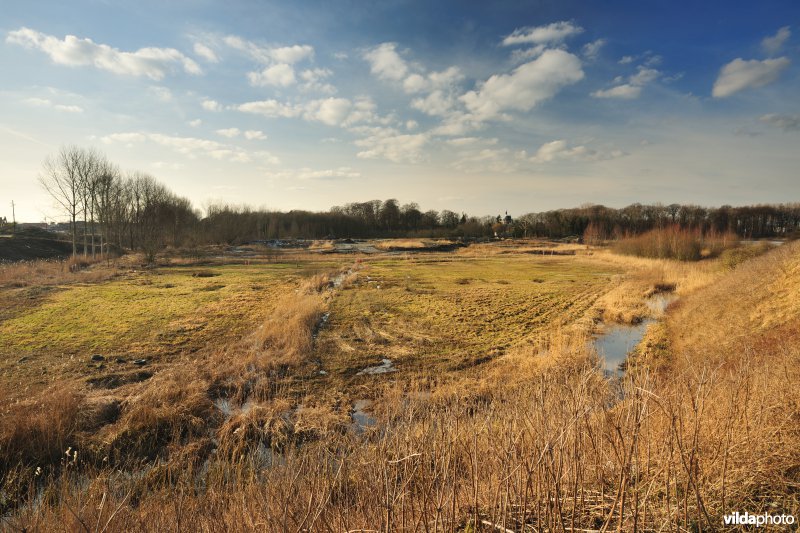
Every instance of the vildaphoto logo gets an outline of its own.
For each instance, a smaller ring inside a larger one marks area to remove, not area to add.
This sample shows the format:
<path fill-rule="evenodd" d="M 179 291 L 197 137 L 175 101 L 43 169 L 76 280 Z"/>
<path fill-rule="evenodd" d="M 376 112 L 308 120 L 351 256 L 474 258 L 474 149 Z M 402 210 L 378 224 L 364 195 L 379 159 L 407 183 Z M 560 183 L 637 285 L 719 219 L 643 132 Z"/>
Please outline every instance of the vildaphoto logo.
<path fill-rule="evenodd" d="M 795 517 L 792 515 L 782 514 L 771 515 L 767 513 L 759 514 L 751 514 L 747 512 L 741 513 L 736 512 L 724 516 L 723 520 L 725 525 L 754 525 L 760 527 L 767 525 L 793 525 L 795 522 Z"/>

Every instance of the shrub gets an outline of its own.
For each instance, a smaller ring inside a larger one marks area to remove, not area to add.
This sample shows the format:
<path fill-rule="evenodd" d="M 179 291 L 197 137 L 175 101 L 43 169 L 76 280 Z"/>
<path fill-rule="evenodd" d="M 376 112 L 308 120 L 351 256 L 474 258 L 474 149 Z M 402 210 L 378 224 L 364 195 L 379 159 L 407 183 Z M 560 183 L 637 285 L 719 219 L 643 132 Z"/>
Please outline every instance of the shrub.
<path fill-rule="evenodd" d="M 618 241 L 613 247 L 614 251 L 621 254 L 652 258 L 671 259 L 686 261 L 696 261 L 706 257 L 716 256 L 729 247 L 738 244 L 738 237 L 730 233 L 722 234 L 711 232 L 704 234 L 699 230 L 682 229 L 678 226 L 671 226 L 655 229 L 637 236 L 626 237 Z"/>
<path fill-rule="evenodd" d="M 747 260 L 763 254 L 771 249 L 771 245 L 766 242 L 755 245 L 747 245 L 734 248 L 723 251 L 720 257 L 720 261 L 725 268 L 732 270 Z"/>

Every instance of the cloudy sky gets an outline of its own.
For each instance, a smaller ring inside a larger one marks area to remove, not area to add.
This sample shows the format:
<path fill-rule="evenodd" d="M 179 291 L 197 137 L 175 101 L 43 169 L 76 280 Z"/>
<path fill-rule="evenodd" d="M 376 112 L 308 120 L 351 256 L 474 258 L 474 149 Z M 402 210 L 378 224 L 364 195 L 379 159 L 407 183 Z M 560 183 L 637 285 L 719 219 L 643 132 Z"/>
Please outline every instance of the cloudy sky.
<path fill-rule="evenodd" d="M 201 207 L 212 200 L 278 209 L 324 209 L 350 201 L 392 197 L 429 208 L 492 214 L 508 210 L 512 215 L 592 202 L 619 207 L 635 202 L 687 202 L 710 205 L 800 201 L 800 4 L 796 0 L 751 2 L 593 1 L 275 1 L 31 1 L 3 0 L 0 35 L 0 215 L 10 215 L 10 200 L 16 201 L 18 219 L 33 221 L 57 213 L 36 182 L 44 158 L 65 144 L 98 148 L 125 170 L 148 172 Z"/>

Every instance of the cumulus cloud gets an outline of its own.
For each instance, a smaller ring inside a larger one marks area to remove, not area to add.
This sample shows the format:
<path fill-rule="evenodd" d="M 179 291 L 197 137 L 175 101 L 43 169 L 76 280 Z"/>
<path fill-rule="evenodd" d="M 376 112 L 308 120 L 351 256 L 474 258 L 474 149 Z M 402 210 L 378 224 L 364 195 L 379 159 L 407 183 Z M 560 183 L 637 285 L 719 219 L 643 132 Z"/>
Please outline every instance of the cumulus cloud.
<path fill-rule="evenodd" d="M 640 96 L 643 87 L 661 77 L 661 72 L 655 69 L 639 66 L 637 72 L 629 77 L 627 81 L 623 83 L 624 78 L 618 76 L 614 81 L 617 85 L 609 89 L 593 91 L 590 95 L 597 98 L 635 99 Z"/>
<path fill-rule="evenodd" d="M 791 115 L 767 114 L 760 117 L 759 120 L 763 123 L 778 128 L 782 129 L 785 131 L 800 131 L 800 115 Z"/>
<path fill-rule="evenodd" d="M 239 136 L 241 132 L 238 128 L 233 127 L 232 128 L 220 129 L 216 130 L 216 134 L 229 138 L 233 138 Z"/>
<path fill-rule="evenodd" d="M 789 26 L 784 26 L 779 29 L 774 36 L 770 36 L 763 39 L 761 44 L 763 49 L 767 54 L 772 55 L 777 54 L 783 47 L 786 41 L 790 38 L 791 34 Z"/>
<path fill-rule="evenodd" d="M 367 51 L 363 55 L 364 59 L 370 64 L 371 72 L 381 79 L 395 81 L 399 81 L 403 80 L 408 72 L 408 66 L 401 56 L 396 51 L 397 43 L 383 43 L 378 46 Z"/>
<path fill-rule="evenodd" d="M 585 57 L 590 60 L 596 59 L 600 51 L 607 42 L 607 39 L 601 38 L 584 45 L 582 49 L 582 52 Z"/>
<path fill-rule="evenodd" d="M 525 27 L 516 29 L 509 35 L 504 38 L 502 42 L 503 46 L 511 46 L 523 44 L 549 44 L 562 42 L 567 38 L 581 33 L 585 30 L 579 26 L 567 21 L 561 21 L 538 27 Z"/>
<path fill-rule="evenodd" d="M 294 84 L 296 81 L 294 70 L 289 64 L 283 63 L 279 63 L 268 67 L 259 72 L 251 72 L 246 74 L 252 86 L 270 86 L 287 87 Z"/>
<path fill-rule="evenodd" d="M 249 140 L 265 140 L 267 137 L 262 131 L 258 130 L 248 130 L 244 132 L 245 138 Z"/>
<path fill-rule="evenodd" d="M 429 115 L 434 116 L 446 116 L 451 112 L 456 103 L 456 98 L 452 93 L 448 93 L 440 90 L 436 90 L 424 97 L 414 99 L 411 103 L 412 107 Z"/>
<path fill-rule="evenodd" d="M 587 147 L 583 145 L 573 146 L 569 146 L 566 140 L 561 139 L 542 144 L 533 156 L 529 156 L 525 151 L 519 152 L 519 157 L 534 163 L 549 163 L 557 161 L 587 161 L 605 159 L 609 159 L 624 156 L 623 152 L 616 150 L 606 153 L 601 153 L 596 150 Z"/>
<path fill-rule="evenodd" d="M 452 87 L 464 79 L 463 75 L 458 67 L 453 66 L 443 71 L 426 74 L 410 74 L 403 82 L 403 87 L 406 93 L 410 94 L 444 89 Z"/>
<path fill-rule="evenodd" d="M 306 120 L 319 122 L 331 126 L 345 126 L 356 122 L 368 120 L 374 116 L 374 105 L 371 101 L 362 99 L 355 103 L 347 99 L 330 97 L 323 99 L 318 99 L 300 104 L 291 104 L 272 99 L 244 103 L 234 107 L 238 111 L 260 115 L 270 118 L 295 118 L 300 117 Z"/>
<path fill-rule="evenodd" d="M 745 60 L 738 58 L 723 66 L 715 83 L 712 90 L 712 96 L 716 98 L 722 98 L 730 96 L 744 89 L 762 87 L 777 80 L 781 72 L 790 65 L 790 60 L 786 57 L 762 60 Z"/>
<path fill-rule="evenodd" d="M 205 110 L 214 112 L 221 111 L 223 107 L 219 103 L 214 100 L 206 99 L 202 101 L 201 105 Z"/>
<path fill-rule="evenodd" d="M 31 97 L 23 100 L 23 103 L 31 106 L 38 107 L 48 108 L 63 112 L 72 113 L 81 113 L 85 110 L 81 107 L 76 105 L 68 105 L 55 103 L 48 99 Z"/>
<path fill-rule="evenodd" d="M 194 61 L 175 49 L 150 47 L 142 48 L 134 52 L 124 52 L 105 44 L 96 43 L 87 38 L 79 38 L 73 35 L 67 35 L 63 40 L 22 26 L 19 30 L 9 32 L 5 42 L 18 45 L 31 49 L 37 49 L 45 53 L 57 64 L 69 66 L 91 66 L 117 74 L 147 77 L 154 80 L 160 80 L 177 66 L 183 69 L 187 73 L 196 75 L 202 73 L 201 68 Z"/>
<path fill-rule="evenodd" d="M 214 51 L 208 46 L 199 42 L 195 42 L 193 48 L 195 54 L 199 56 L 208 62 L 217 63 L 219 59 Z"/>
<path fill-rule="evenodd" d="M 348 116 L 353 104 L 348 99 L 331 97 L 325 99 L 315 100 L 305 105 L 303 116 L 308 120 L 318 121 L 330 126 L 336 126 L 342 124 Z"/>
<path fill-rule="evenodd" d="M 371 128 L 371 134 L 364 138 L 355 141 L 355 145 L 363 150 L 357 153 L 357 157 L 364 159 L 376 159 L 383 158 L 395 162 L 415 162 L 421 160 L 423 149 L 428 141 L 428 136 L 424 134 L 402 134 L 391 128 Z"/>
<path fill-rule="evenodd" d="M 329 77 L 333 74 L 332 71 L 326 68 L 304 69 L 300 74 L 300 78 L 303 82 L 301 85 L 301 89 L 308 92 L 312 91 L 330 94 L 336 93 L 336 88 L 332 85 L 323 81 L 325 79 Z"/>
<path fill-rule="evenodd" d="M 248 113 L 261 115 L 270 118 L 290 118 L 299 116 L 302 112 L 301 108 L 280 102 L 274 99 L 267 99 L 267 100 L 248 102 L 234 107 L 239 111 Z"/>
<path fill-rule="evenodd" d="M 540 102 L 553 96 L 564 87 L 580 81 L 584 76 L 581 66 L 581 61 L 574 55 L 560 49 L 550 49 L 533 61 L 521 65 L 509 74 L 493 75 L 476 90 L 468 92 L 459 98 L 466 106 L 474 120 L 482 121 L 500 118 L 505 111 L 528 111 Z"/>
<path fill-rule="evenodd" d="M 598 90 L 591 93 L 591 96 L 597 98 L 608 98 L 631 99 L 638 98 L 641 92 L 641 86 L 634 86 L 626 83 L 604 90 Z"/>

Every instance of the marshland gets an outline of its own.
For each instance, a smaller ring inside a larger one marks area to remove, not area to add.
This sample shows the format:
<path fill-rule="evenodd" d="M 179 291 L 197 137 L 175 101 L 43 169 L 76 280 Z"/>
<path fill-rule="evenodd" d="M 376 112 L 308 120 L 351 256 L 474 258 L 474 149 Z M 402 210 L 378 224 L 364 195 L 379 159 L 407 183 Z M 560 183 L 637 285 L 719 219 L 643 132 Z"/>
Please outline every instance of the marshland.
<path fill-rule="evenodd" d="M 392 251 L 387 241 L 373 242 L 376 253 L 324 253 L 337 243 L 270 251 L 266 245 L 198 250 L 192 258 L 170 252 L 159 254 L 153 263 L 136 254 L 85 262 L 79 269 L 65 263 L 13 263 L 2 266 L 4 312 L 0 323 L 2 414 L 0 429 L 3 523 L 6 529 L 51 530 L 715 530 L 719 519 L 732 508 L 797 513 L 797 465 L 799 464 L 798 325 L 800 325 L 800 250 L 795 243 L 737 251 L 703 261 L 652 259 L 616 253 L 614 247 L 554 243 L 542 240 L 500 240 L 461 246 L 449 251 Z M 629 354 L 622 353 L 622 370 L 605 364 L 604 340 L 621 328 L 638 328 Z M 723 260 L 734 253 L 748 256 L 733 266 Z"/>

